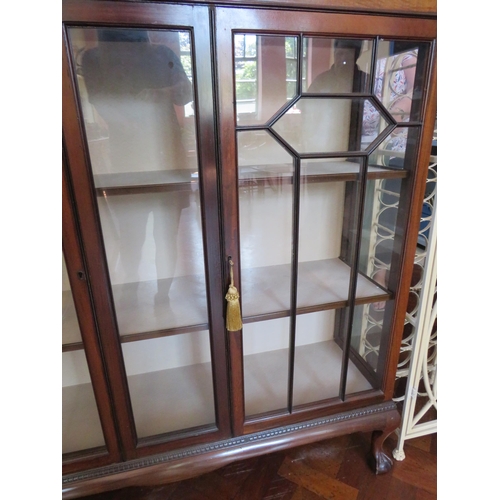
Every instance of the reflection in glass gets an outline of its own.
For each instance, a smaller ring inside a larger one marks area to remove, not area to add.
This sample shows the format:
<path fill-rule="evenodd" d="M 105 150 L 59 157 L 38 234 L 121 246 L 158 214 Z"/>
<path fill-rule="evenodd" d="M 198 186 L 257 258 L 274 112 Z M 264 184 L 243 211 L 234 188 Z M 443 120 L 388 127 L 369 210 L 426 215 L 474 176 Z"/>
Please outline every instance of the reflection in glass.
<path fill-rule="evenodd" d="M 122 344 L 122 348 L 128 377 L 128 384 L 137 432 L 139 438 L 215 423 L 214 399 L 212 383 L 212 371 L 208 330 L 185 334 Z"/>
<path fill-rule="evenodd" d="M 281 318 L 274 320 L 245 324 L 243 330 L 244 377 L 245 415 L 249 416 L 270 411 L 283 409 L 287 407 L 290 318 Z"/>
<path fill-rule="evenodd" d="M 414 88 L 419 47 L 417 43 L 382 40 L 378 46 L 374 92 L 376 96 L 397 122 L 410 121 L 410 114 L 414 97 Z M 417 120 L 419 116 L 414 116 L 411 120 Z"/>
<path fill-rule="evenodd" d="M 389 283 L 389 276 L 393 259 L 394 239 L 396 230 L 402 179 L 381 179 L 367 181 L 365 195 L 365 202 L 363 218 L 363 235 L 360 252 L 360 271 L 364 273 L 386 289 Z"/>
<path fill-rule="evenodd" d="M 95 184 L 97 188 L 98 204 L 120 335 L 161 330 L 191 325 L 207 328 L 207 315 L 201 218 L 198 179 L 192 77 L 190 32 L 113 28 L 71 28 L 70 32 Z M 190 299 L 188 308 L 185 299 L 188 295 Z"/>
<path fill-rule="evenodd" d="M 351 339 L 351 358 L 360 360 L 361 366 L 365 367 L 365 374 L 375 388 L 379 388 L 382 373 L 378 373 L 378 363 L 381 350 L 386 348 L 389 340 L 389 336 L 392 318 L 392 314 L 386 314 L 386 310 L 392 310 L 392 301 L 382 302 L 355 306 L 353 328 Z M 348 387 L 346 393 L 351 394 L 359 391 L 354 387 Z M 348 369 L 351 370 L 351 364 Z"/>
<path fill-rule="evenodd" d="M 119 332 L 122 337 L 146 333 L 179 333 L 179 328 L 194 332 L 122 344 L 137 434 L 142 437 L 215 422 L 209 342 L 202 222 L 198 177 L 191 37 L 189 31 L 177 31 L 112 28 L 71 28 L 70 33 L 82 105 L 99 212 Z"/>
<path fill-rule="evenodd" d="M 121 335 L 194 325 L 206 325 L 208 321 L 204 267 L 199 190 L 189 191 L 176 191 L 161 193 L 144 193 L 100 197 L 98 201 L 106 248 L 119 329 Z"/>
<path fill-rule="evenodd" d="M 234 68 L 237 120 L 239 125 L 245 125 L 264 124 L 296 94 L 297 66 L 298 62 L 297 49 L 297 38 L 271 35 L 234 34 Z"/>
<path fill-rule="evenodd" d="M 312 83 L 303 90 L 309 93 L 325 93 L 332 94 L 336 93 L 369 92 L 372 52 L 373 41 L 369 40 L 361 40 L 318 38 L 305 37 L 304 44 L 307 49 L 307 62 L 306 69 L 307 81 Z"/>
<path fill-rule="evenodd" d="M 391 133 L 376 149 L 369 157 L 369 165 L 373 166 L 377 165 L 410 170 L 414 167 L 414 154 L 416 150 L 416 145 L 418 138 L 418 130 L 406 127 L 396 127 Z"/>

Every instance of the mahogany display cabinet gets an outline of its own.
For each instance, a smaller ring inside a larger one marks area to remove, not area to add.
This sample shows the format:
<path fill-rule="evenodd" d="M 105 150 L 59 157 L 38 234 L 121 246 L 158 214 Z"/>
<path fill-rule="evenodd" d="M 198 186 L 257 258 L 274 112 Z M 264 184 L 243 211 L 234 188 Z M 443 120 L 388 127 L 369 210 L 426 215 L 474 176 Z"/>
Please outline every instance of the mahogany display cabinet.
<path fill-rule="evenodd" d="M 392 397 L 436 112 L 435 68 L 436 16 L 431 7 L 427 12 L 390 10 L 392 2 L 378 2 L 380 10 L 371 12 L 364 1 L 352 2 L 349 10 L 341 1 L 166 2 L 106 1 L 63 1 L 63 391 L 63 498 L 72 498 L 129 486 L 161 484 L 194 476 L 238 460 L 347 433 L 373 430 L 371 463 L 376 473 L 388 472 L 392 464 L 382 445 L 397 427 L 400 418 Z"/>

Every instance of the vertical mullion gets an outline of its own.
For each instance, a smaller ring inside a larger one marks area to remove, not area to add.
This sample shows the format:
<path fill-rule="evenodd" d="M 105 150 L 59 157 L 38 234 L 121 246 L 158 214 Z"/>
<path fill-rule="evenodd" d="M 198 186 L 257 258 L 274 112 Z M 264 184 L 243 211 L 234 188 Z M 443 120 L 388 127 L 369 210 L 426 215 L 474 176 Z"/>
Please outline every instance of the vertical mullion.
<path fill-rule="evenodd" d="M 302 83 L 303 61 L 303 45 L 304 41 L 303 38 L 303 34 L 301 33 L 298 38 L 297 43 L 297 59 L 298 63 L 297 72 L 297 95 L 300 96 L 302 95 Z"/>
<path fill-rule="evenodd" d="M 357 224 L 356 229 L 355 241 L 352 261 L 347 254 L 345 257 L 347 262 L 351 261 L 350 286 L 349 285 L 347 326 L 345 332 L 343 346 L 342 366 L 339 389 L 340 399 L 345 400 L 346 390 L 347 374 L 349 359 L 350 344 L 354 315 L 359 257 L 361 241 L 362 223 L 364 208 L 368 160 L 368 156 L 364 156 L 359 183 L 357 206 L 358 211 L 351 220 Z M 369 92 L 374 95 L 375 90 L 377 58 L 380 37 L 376 36 L 372 51 Z M 353 247 L 351 246 L 347 250 L 348 254 Z M 340 324 L 346 324 L 344 321 Z"/>
<path fill-rule="evenodd" d="M 350 245 L 346 248 L 345 261 L 351 265 L 350 281 L 347 304 L 348 312 L 346 320 L 341 321 L 339 325 L 346 325 L 345 332 L 343 339 L 343 347 L 342 364 L 339 389 L 340 399 L 345 400 L 346 391 L 347 373 L 349 360 L 350 344 L 354 315 L 357 281 L 357 277 L 359 265 L 359 258 L 365 197 L 367 174 L 368 156 L 364 156 L 359 181 L 358 198 L 355 204 L 354 212 L 353 216 L 349 217 L 349 224 L 355 223 L 356 233 L 354 239 L 354 245 Z M 376 77 L 376 68 L 379 40 L 378 35 L 374 41 L 372 50 L 371 61 L 370 81 L 369 92 L 374 96 Z"/>
<path fill-rule="evenodd" d="M 297 302 L 298 265 L 299 222 L 300 202 L 300 159 L 294 156 L 293 191 L 293 221 L 292 229 L 293 233 L 292 238 L 291 288 L 290 299 L 290 329 L 289 352 L 288 383 L 288 412 L 292 413 L 293 399 L 294 365 L 295 357 L 296 322 Z"/>
<path fill-rule="evenodd" d="M 298 266 L 299 234 L 300 196 L 300 159 L 294 155 L 293 192 L 292 253 L 291 274 L 290 313 L 289 357 L 288 376 L 288 389 L 287 408 L 289 413 L 292 413 L 293 401 L 293 395 L 295 359 L 296 322 L 297 302 Z M 301 91 L 301 79 L 302 73 L 301 69 L 302 63 L 302 35 L 299 35 L 297 46 L 297 92 L 300 97 Z"/>
<path fill-rule="evenodd" d="M 347 327 L 345 332 L 343 346 L 342 365 L 339 390 L 341 400 L 345 400 L 347 375 L 349 359 L 351 336 L 354 316 L 357 282 L 362 231 L 362 224 L 364 209 L 368 161 L 368 156 L 364 156 L 359 179 L 359 184 L 357 206 L 357 212 L 355 218 L 356 230 L 355 234 L 353 256 L 351 263 L 351 268 L 348 301 L 348 310 Z"/>
<path fill-rule="evenodd" d="M 376 75 L 377 63 L 378 51 L 380 38 L 378 35 L 374 41 L 372 52 L 371 70 L 370 75 L 370 83 L 369 90 L 371 94 L 375 96 L 375 87 Z"/>

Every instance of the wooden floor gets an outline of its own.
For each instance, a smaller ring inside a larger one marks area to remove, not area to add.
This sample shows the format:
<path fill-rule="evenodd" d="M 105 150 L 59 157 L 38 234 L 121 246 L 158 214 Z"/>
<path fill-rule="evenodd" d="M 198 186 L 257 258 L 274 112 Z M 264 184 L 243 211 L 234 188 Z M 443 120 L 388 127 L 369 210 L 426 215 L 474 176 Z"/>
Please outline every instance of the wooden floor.
<path fill-rule="evenodd" d="M 317 500 L 324 499 L 347 500 L 427 500 L 437 499 L 437 434 L 430 435 L 408 440 L 404 448 L 406 459 L 400 462 L 395 461 L 391 473 L 377 476 L 369 469 L 366 459 L 370 442 L 370 434 L 358 433 L 292 449 L 238 462 L 191 480 L 149 488 L 130 488 L 87 497 L 87 500 L 258 500 Z M 385 441 L 385 449 L 392 457 L 392 450 L 396 445 L 396 436 L 392 435 Z"/>

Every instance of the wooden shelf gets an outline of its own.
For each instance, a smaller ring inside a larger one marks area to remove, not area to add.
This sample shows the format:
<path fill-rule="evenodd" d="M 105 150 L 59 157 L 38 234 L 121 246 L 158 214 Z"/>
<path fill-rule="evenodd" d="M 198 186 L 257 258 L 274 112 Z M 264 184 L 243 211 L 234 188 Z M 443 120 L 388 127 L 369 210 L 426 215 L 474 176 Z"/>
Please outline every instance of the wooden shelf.
<path fill-rule="evenodd" d="M 194 331 L 208 330 L 208 318 L 205 279 L 204 275 L 193 275 L 155 281 L 147 281 L 135 283 L 112 285 L 119 329 L 122 342 L 132 341 Z M 168 294 L 163 294 L 162 298 L 157 295 L 158 289 L 168 290 Z"/>
<path fill-rule="evenodd" d="M 173 170 L 151 171 L 104 174 L 95 175 L 94 179 L 97 196 L 106 196 L 138 193 L 146 193 L 170 191 L 189 190 L 198 185 L 198 173 L 196 169 L 187 169 L 183 170 Z M 301 166 L 301 178 L 303 182 L 355 181 L 360 168 L 358 163 L 344 161 L 304 162 Z M 272 165 L 260 166 L 244 166 L 239 169 L 239 186 L 266 184 L 291 184 L 293 180 L 290 165 Z M 368 166 L 368 179 L 401 178 L 407 175 L 406 171 L 373 166 Z"/>
<path fill-rule="evenodd" d="M 63 453 L 69 453 L 105 445 L 104 438 L 102 432 L 94 394 L 91 383 L 87 383 L 77 385 L 62 387 L 62 433 Z"/>
<path fill-rule="evenodd" d="M 110 195 L 126 194 L 138 192 L 144 193 L 164 191 L 190 190 L 193 184 L 198 185 L 198 174 L 196 170 L 192 169 L 187 169 L 183 170 L 172 170 L 150 171 L 118 173 L 100 174 L 94 176 L 94 180 L 97 196 Z"/>
<path fill-rule="evenodd" d="M 342 363 L 342 349 L 332 340 L 297 346 L 295 350 L 295 365 L 293 402 L 294 406 L 315 402 L 339 396 L 340 375 Z M 277 350 L 248 355 L 244 357 L 245 388 L 245 410 L 247 417 L 268 411 L 286 408 L 289 349 L 279 349 Z M 347 395 L 374 389 L 353 363 L 349 362 L 346 390 Z"/>
<path fill-rule="evenodd" d="M 122 342 L 129 342 L 209 329 L 204 276 L 186 276 L 165 280 L 112 285 L 119 330 Z M 281 265 L 242 270 L 241 301 L 243 323 L 248 323 L 290 316 L 290 293 L 291 265 Z M 349 287 L 350 267 L 338 259 L 323 260 L 299 263 L 299 279 L 297 309 L 297 315 L 324 310 L 345 307 L 347 303 Z M 359 274 L 355 304 L 362 304 L 387 300 L 391 297 L 387 292 L 370 280 Z M 73 343 L 77 340 L 67 336 L 63 341 L 63 351 L 84 347 Z M 160 299 L 156 296 L 158 288 L 169 289 L 168 297 Z"/>
<path fill-rule="evenodd" d="M 305 160 L 301 164 L 301 181 L 309 183 L 336 181 L 355 181 L 360 170 L 360 166 L 358 163 L 345 161 L 317 161 L 313 162 Z M 239 182 L 240 186 L 246 186 L 256 184 L 292 184 L 292 174 L 290 165 L 271 165 L 269 166 L 248 166 L 240 167 L 239 172 Z M 368 179 L 397 178 L 402 178 L 407 176 L 407 172 L 403 170 L 390 169 L 374 165 L 368 167 Z"/>
<path fill-rule="evenodd" d="M 113 286 L 118 323 L 122 342 L 134 341 L 209 329 L 204 276 L 196 275 L 164 280 L 117 285 Z M 291 274 L 291 265 L 282 265 L 242 270 L 241 298 L 243 322 L 248 323 L 290 316 L 290 302 L 289 294 Z M 344 307 L 347 302 L 351 268 L 338 259 L 299 263 L 298 314 L 303 314 L 328 309 Z M 356 304 L 362 304 L 390 299 L 390 294 L 360 274 L 358 280 Z M 156 298 L 157 288 L 169 288 L 168 297 Z"/>
<path fill-rule="evenodd" d="M 242 269 L 242 308 L 243 322 L 246 323 L 289 316 L 290 300 L 290 281 L 291 265 L 281 265 L 251 269 Z M 324 310 L 345 307 L 347 303 L 351 268 L 339 259 L 330 259 L 299 263 L 297 306 L 297 313 L 302 314 Z M 386 291 L 359 273 L 356 294 L 356 305 L 378 301 L 387 300 L 390 296 Z"/>

